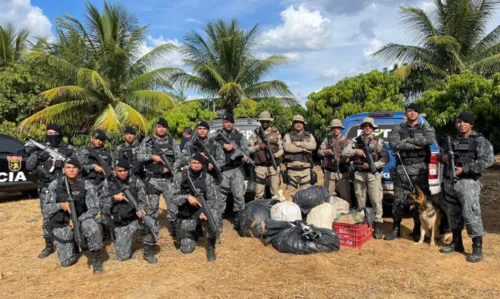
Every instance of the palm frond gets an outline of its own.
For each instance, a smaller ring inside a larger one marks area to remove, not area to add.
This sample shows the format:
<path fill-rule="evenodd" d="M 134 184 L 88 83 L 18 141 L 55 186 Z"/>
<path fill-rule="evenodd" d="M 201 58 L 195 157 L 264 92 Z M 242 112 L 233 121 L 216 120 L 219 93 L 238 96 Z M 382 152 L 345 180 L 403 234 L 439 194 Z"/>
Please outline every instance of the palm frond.
<path fill-rule="evenodd" d="M 246 96 L 250 98 L 271 97 L 271 96 L 286 97 L 290 98 L 294 97 L 293 93 L 289 89 L 287 85 L 283 81 L 277 80 L 273 80 L 271 81 L 267 81 L 258 83 L 248 87 L 244 91 Z"/>
<path fill-rule="evenodd" d="M 26 55 L 27 62 L 40 62 L 51 67 L 56 71 L 62 76 L 70 80 L 76 80 L 78 72 L 78 68 L 69 62 L 65 60 L 54 55 L 52 55 L 42 52 L 33 51 L 29 51 Z"/>
<path fill-rule="evenodd" d="M 93 128 L 94 129 L 101 129 L 108 132 L 112 132 L 116 133 L 119 132 L 121 125 L 119 117 L 112 104 L 108 104 L 104 109 L 102 113 L 97 118 L 94 123 Z"/>
<path fill-rule="evenodd" d="M 121 120 L 121 125 L 130 125 L 136 127 L 143 133 L 147 132 L 148 121 L 142 114 L 129 105 L 123 102 L 118 102 L 115 107 L 116 112 Z"/>
<path fill-rule="evenodd" d="M 428 37 L 440 35 L 434 26 L 430 19 L 427 15 L 422 9 L 411 7 L 401 7 L 401 11 L 402 17 L 400 23 L 405 26 L 407 31 L 410 32 L 410 39 L 417 43 L 423 43 Z"/>
<path fill-rule="evenodd" d="M 175 106 L 175 101 L 173 95 L 167 92 L 151 90 L 136 90 L 127 95 L 127 97 L 123 100 L 128 104 L 141 113 L 147 116 L 161 114 Z"/>
<path fill-rule="evenodd" d="M 248 62 L 242 69 L 234 81 L 240 82 L 239 81 L 245 82 L 247 84 L 252 84 L 259 81 L 258 80 L 262 77 L 269 74 L 275 67 L 288 63 L 288 58 L 283 55 L 273 55 L 263 60 L 254 59 Z"/>
<path fill-rule="evenodd" d="M 109 99 L 107 100 L 113 100 L 113 95 L 109 87 L 109 83 L 102 78 L 99 73 L 93 70 L 84 68 L 80 68 L 78 72 L 77 79 L 78 85 L 86 87 L 86 88 L 94 91 L 104 95 Z"/>
<path fill-rule="evenodd" d="M 156 47 L 152 50 L 140 58 L 133 64 L 130 67 L 126 72 L 126 78 L 133 78 L 141 74 L 155 66 L 158 62 L 158 60 L 162 58 L 167 54 L 171 52 L 177 48 L 173 45 L 168 43 Z"/>
<path fill-rule="evenodd" d="M 179 74 L 181 74 L 184 72 L 180 69 L 176 68 L 164 67 L 147 72 L 140 75 L 125 84 L 128 89 L 133 90 L 137 90 L 141 89 L 145 90 L 150 89 L 173 89 L 171 79 L 175 77 Z"/>
<path fill-rule="evenodd" d="M 78 86 L 62 86 L 54 88 L 44 91 L 39 95 L 46 99 L 50 104 L 71 101 L 84 101 L 89 103 L 95 100 L 94 95 L 88 90 L 82 87 Z"/>
<path fill-rule="evenodd" d="M 421 47 L 415 46 L 410 46 L 390 43 L 384 46 L 379 50 L 370 55 L 373 57 L 379 58 L 392 64 L 395 63 L 401 64 L 406 63 L 412 64 L 418 62 L 432 62 L 436 60 L 436 54 L 430 50 Z"/>

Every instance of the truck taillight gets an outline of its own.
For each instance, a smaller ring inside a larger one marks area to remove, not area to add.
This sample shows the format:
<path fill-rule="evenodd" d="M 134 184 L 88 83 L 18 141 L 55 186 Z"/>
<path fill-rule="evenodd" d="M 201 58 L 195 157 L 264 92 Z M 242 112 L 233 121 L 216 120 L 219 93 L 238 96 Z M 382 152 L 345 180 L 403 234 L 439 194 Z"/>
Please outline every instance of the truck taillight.
<path fill-rule="evenodd" d="M 439 171 L 438 154 L 431 154 L 429 166 L 429 170 L 428 179 L 438 179 Z"/>

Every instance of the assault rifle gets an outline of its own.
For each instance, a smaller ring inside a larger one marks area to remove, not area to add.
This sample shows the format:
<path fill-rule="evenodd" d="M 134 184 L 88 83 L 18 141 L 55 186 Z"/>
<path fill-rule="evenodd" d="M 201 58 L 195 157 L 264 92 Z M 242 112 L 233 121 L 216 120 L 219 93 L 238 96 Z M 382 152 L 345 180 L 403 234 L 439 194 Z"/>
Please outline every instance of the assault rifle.
<path fill-rule="evenodd" d="M 391 154 L 397 156 L 401 164 L 401 166 L 407 178 L 411 188 L 411 190 L 412 194 L 416 190 L 409 175 L 401 157 L 399 152 L 395 151 Z"/>
<path fill-rule="evenodd" d="M 368 164 L 370 168 L 371 173 L 374 174 L 377 172 L 377 169 L 374 163 L 374 162 L 371 151 L 362 139 L 362 135 L 359 135 L 356 140 L 358 144 L 363 145 L 363 147 L 362 149 L 364 153 Z"/>
<path fill-rule="evenodd" d="M 156 244 L 159 238 L 155 231 L 155 226 L 151 219 L 152 218 L 147 217 L 144 212 L 139 205 L 137 200 L 130 191 L 127 186 L 124 185 L 120 179 L 113 174 L 110 168 L 96 152 L 91 153 L 98 162 L 103 169 L 105 179 L 108 179 L 114 182 L 117 186 L 121 193 L 123 193 L 127 201 L 132 205 L 136 212 L 142 212 L 142 217 L 140 218 L 148 228 L 154 238 Z"/>
<path fill-rule="evenodd" d="M 255 165 L 255 163 L 253 159 L 252 159 L 248 156 L 233 142 L 223 135 L 221 131 L 218 131 L 218 135 L 222 137 L 227 144 L 231 144 L 231 145 L 239 155 L 243 156 L 248 158 L 248 163 L 252 165 Z"/>
<path fill-rule="evenodd" d="M 172 176 L 175 175 L 175 170 L 168 160 L 165 153 L 162 151 L 154 136 L 152 136 L 150 137 L 148 142 L 150 142 L 153 147 L 154 150 L 159 157 L 160 155 L 161 160 L 163 161 L 165 166 L 168 170 Z"/>
<path fill-rule="evenodd" d="M 195 132 L 193 132 L 193 135 L 191 139 L 192 145 L 193 146 L 197 145 L 196 146 L 200 149 L 202 153 L 204 153 L 209 163 L 213 165 L 213 169 L 215 178 L 219 183 L 222 182 L 223 178 L 222 174 L 219 167 L 218 167 L 214 158 L 209 152 L 205 145 L 202 143 L 198 136 L 196 131 L 197 127 L 195 127 Z"/>
<path fill-rule="evenodd" d="M 189 170 L 188 168 L 186 175 L 189 186 L 194 195 L 200 204 L 201 205 L 200 210 L 206 217 L 207 218 L 208 228 L 216 237 L 219 233 L 218 229 L 218 225 L 215 221 L 210 209 L 206 203 L 204 197 L 199 191 L 194 184 L 194 183 L 189 175 Z"/>
<path fill-rule="evenodd" d="M 448 156 L 449 175 L 452 180 L 453 184 L 455 184 L 456 183 L 458 179 L 456 175 L 455 168 L 455 153 L 453 150 L 453 149 L 450 136 L 447 136 Z"/>
<path fill-rule="evenodd" d="M 70 216 L 72 224 L 73 224 L 74 238 L 79 251 L 80 253 L 82 250 L 82 239 L 80 231 L 80 223 L 79 223 L 73 196 L 72 195 L 71 190 L 69 186 L 67 177 L 65 175 L 64 177 L 65 186 L 68 196 L 68 201 L 70 205 Z"/>
<path fill-rule="evenodd" d="M 25 147 L 29 147 L 34 146 L 38 148 L 44 152 L 46 152 L 56 161 L 64 161 L 68 158 L 55 150 L 49 147 L 30 139 L 25 145 Z M 49 171 L 51 174 L 54 170 L 54 166 L 52 166 Z"/>
<path fill-rule="evenodd" d="M 278 166 L 277 164 L 268 139 L 265 134 L 264 130 L 263 130 L 262 126 L 259 126 L 259 136 L 263 143 L 265 143 L 266 147 L 266 150 L 271 160 L 272 165 L 273 167 L 276 171 L 278 170 Z"/>

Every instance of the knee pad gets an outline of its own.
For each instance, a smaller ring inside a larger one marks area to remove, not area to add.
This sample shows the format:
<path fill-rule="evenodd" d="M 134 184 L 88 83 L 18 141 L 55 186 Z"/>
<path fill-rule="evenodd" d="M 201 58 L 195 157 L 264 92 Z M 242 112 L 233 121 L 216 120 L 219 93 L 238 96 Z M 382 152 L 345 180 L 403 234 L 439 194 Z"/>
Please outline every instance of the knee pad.
<path fill-rule="evenodd" d="M 186 239 L 181 239 L 181 242 L 180 249 L 182 253 L 187 254 L 191 253 L 194 251 L 195 245 L 196 245 L 194 240 L 192 239 L 184 238 Z"/>

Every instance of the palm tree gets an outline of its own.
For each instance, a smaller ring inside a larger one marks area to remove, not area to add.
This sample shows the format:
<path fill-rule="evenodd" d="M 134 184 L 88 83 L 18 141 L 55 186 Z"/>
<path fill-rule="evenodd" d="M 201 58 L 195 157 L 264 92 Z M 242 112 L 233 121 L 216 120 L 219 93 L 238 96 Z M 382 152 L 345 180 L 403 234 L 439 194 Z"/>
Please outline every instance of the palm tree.
<path fill-rule="evenodd" d="M 191 88 L 210 99 L 217 99 L 220 108 L 232 111 L 238 105 L 242 98 L 248 98 L 257 99 L 271 96 L 294 97 L 287 85 L 280 80 L 260 81 L 262 77 L 268 74 L 277 66 L 287 63 L 287 58 L 281 55 L 273 55 L 265 59 L 259 59 L 255 57 L 255 47 L 258 41 L 258 24 L 248 31 L 240 28 L 237 21 L 233 19 L 230 23 L 218 19 L 215 23 L 210 22 L 204 27 L 205 38 L 194 30 L 184 38 L 185 44 L 181 50 L 185 56 L 184 63 L 192 68 L 193 74 L 186 73 L 175 77 L 185 83 L 186 87 Z"/>
<path fill-rule="evenodd" d="M 484 75 L 490 75 L 500 70 L 500 25 L 489 33 L 485 34 L 486 25 L 499 3 L 497 0 L 434 0 L 437 10 L 435 23 L 422 9 L 411 7 L 401 7 L 402 21 L 416 45 L 403 45 L 391 43 L 386 45 L 372 55 L 392 63 L 397 62 L 404 66 L 397 69 L 395 73 L 404 79 L 414 70 L 425 70 L 438 77 L 443 77 L 447 75 L 460 73 L 468 69 L 476 73 Z"/>
<path fill-rule="evenodd" d="M 3 26 L 0 25 L 0 67 L 3 67 L 10 63 L 17 62 L 22 58 L 23 51 L 27 48 L 28 42 L 29 30 L 25 28 L 20 30 L 16 32 L 16 30 L 10 22 Z"/>
<path fill-rule="evenodd" d="M 115 133 L 124 125 L 132 125 L 145 133 L 148 123 L 146 118 L 162 114 L 174 105 L 173 95 L 168 91 L 172 88 L 167 78 L 181 70 L 165 67 L 153 68 L 158 58 L 174 49 L 174 45 L 168 44 L 160 45 L 143 56 L 145 31 L 148 26 L 138 27 L 136 18 L 120 5 L 108 5 L 105 1 L 102 14 L 91 4 L 86 2 L 86 23 L 81 22 L 69 14 L 57 20 L 56 42 L 52 44 L 40 40 L 36 49 L 28 53 L 27 60 L 41 66 L 46 70 L 40 80 L 52 88 L 41 93 L 42 97 L 46 99 L 49 106 L 21 122 L 20 130 L 28 130 L 33 125 L 56 121 L 63 124 L 77 125 L 83 129 L 98 128 Z"/>

